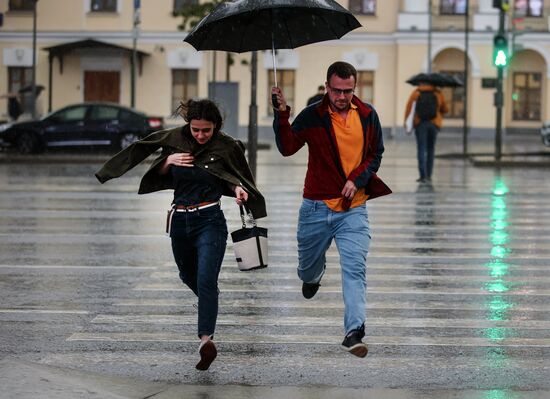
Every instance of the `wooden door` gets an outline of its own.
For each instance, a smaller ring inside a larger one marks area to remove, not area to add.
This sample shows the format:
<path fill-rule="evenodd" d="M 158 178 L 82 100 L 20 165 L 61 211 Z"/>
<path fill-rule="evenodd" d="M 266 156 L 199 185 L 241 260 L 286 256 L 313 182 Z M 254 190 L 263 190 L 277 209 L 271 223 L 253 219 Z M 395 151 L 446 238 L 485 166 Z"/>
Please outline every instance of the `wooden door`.
<path fill-rule="evenodd" d="M 84 101 L 106 101 L 115 103 L 119 103 L 120 99 L 120 72 L 116 71 L 85 71 L 84 82 Z"/>

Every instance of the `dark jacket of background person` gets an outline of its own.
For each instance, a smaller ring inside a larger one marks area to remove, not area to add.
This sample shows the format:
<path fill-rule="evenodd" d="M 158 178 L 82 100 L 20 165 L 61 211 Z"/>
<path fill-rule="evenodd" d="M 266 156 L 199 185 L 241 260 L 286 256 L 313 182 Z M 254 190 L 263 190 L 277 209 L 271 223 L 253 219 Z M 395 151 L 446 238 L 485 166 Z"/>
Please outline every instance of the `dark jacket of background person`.
<path fill-rule="evenodd" d="M 324 86 L 320 85 L 319 87 L 318 85 L 318 92 L 307 100 L 307 106 L 322 100 L 325 94 L 325 90 Z"/>
<path fill-rule="evenodd" d="M 104 165 L 95 175 L 101 183 L 119 177 L 140 163 L 157 150 L 162 147 L 162 152 L 153 162 L 141 181 L 138 193 L 143 194 L 166 189 L 174 189 L 171 174 L 159 175 L 156 170 L 170 154 L 178 152 L 189 152 L 194 154 L 194 165 L 233 185 L 241 185 L 249 194 L 247 205 L 255 218 L 261 218 L 266 216 L 266 207 L 264 198 L 256 187 L 255 183 L 244 154 L 244 145 L 238 140 L 219 132 L 206 144 L 197 150 L 197 145 L 191 135 L 189 125 L 160 131 L 151 134 L 143 139 L 132 144 L 121 151 L 108 161 Z M 224 188 L 224 195 L 234 197 L 234 193 L 228 186 Z"/>
<path fill-rule="evenodd" d="M 305 180 L 303 197 L 314 200 L 322 200 L 342 197 L 342 188 L 347 180 L 353 181 L 357 188 L 365 187 L 365 192 L 371 199 L 392 193 L 390 189 L 376 174 L 380 165 L 384 149 L 382 135 L 382 131 L 378 117 L 373 108 L 354 96 L 352 102 L 357 106 L 362 126 L 365 145 L 360 165 L 347 176 L 343 171 L 336 139 L 329 112 L 329 100 L 326 95 L 322 102 L 317 106 L 306 107 L 295 119 L 291 126 L 289 122 L 290 109 L 275 112 L 273 125 L 278 149 L 283 156 L 293 155 L 307 143 L 309 150 L 308 166 Z M 352 202 L 347 200 L 349 206 Z"/>
<path fill-rule="evenodd" d="M 23 113 L 21 105 L 19 101 L 16 96 L 10 96 L 8 99 L 8 114 L 13 121 L 14 121 L 18 120 L 19 116 Z"/>
<path fill-rule="evenodd" d="M 406 119 L 412 107 L 412 103 L 416 101 L 419 97 L 422 91 L 433 91 L 436 96 L 438 102 L 437 115 L 430 121 L 439 129 L 441 129 L 443 119 L 441 114 L 446 114 L 449 110 L 444 99 L 443 95 L 439 89 L 431 85 L 419 85 L 411 94 L 408 100 L 405 110 L 405 115 L 404 120 Z M 414 115 L 413 126 L 416 127 L 421 122 L 420 118 L 416 114 Z"/>

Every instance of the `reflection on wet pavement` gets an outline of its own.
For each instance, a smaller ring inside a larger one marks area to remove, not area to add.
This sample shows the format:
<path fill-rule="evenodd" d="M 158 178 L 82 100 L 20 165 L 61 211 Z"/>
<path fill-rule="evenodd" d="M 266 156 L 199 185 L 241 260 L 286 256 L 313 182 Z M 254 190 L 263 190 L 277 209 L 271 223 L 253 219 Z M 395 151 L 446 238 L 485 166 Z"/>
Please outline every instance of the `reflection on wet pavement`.
<path fill-rule="evenodd" d="M 369 356 L 361 362 L 340 350 L 343 311 L 338 252 L 334 246 L 327 252 L 327 272 L 315 300 L 304 301 L 296 274 L 296 221 L 306 160 L 305 154 L 284 161 L 274 150 L 259 153 L 258 181 L 267 199 L 269 216 L 261 224 L 269 228 L 270 264 L 266 269 L 245 273 L 237 271 L 230 241 L 220 276 L 221 292 L 219 326 L 216 336 L 221 355 L 206 378 L 194 371 L 197 344 L 195 298 L 179 281 L 167 238 L 163 233 L 165 212 L 172 198 L 168 191 L 139 197 L 136 192 L 143 166 L 112 184 L 99 185 L 92 176 L 99 164 L 0 164 L 0 334 L 5 341 L 2 354 L 64 367 L 200 385 L 222 384 L 362 387 L 418 390 L 405 398 L 457 398 L 504 399 L 522 398 L 520 390 L 533 391 L 529 398 L 541 397 L 534 390 L 550 390 L 550 347 L 550 209 L 547 170 L 473 168 L 466 160 L 437 160 L 433 185 L 415 184 L 415 161 L 410 142 L 389 141 L 380 175 L 395 190 L 393 195 L 368 202 L 373 239 L 368 261 L 367 341 L 370 346 Z M 222 203 L 231 230 L 238 228 L 240 219 L 234 203 L 228 199 Z M 443 140 L 438 149 L 453 148 L 453 142 Z"/>

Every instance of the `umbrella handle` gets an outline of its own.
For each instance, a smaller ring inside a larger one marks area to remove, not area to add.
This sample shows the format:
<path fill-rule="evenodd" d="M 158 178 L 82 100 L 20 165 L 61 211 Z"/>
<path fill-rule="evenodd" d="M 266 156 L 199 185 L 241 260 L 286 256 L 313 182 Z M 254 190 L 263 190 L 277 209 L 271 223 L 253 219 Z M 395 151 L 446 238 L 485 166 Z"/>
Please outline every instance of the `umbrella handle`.
<path fill-rule="evenodd" d="M 273 93 L 271 97 L 273 107 L 276 109 L 278 109 L 280 105 L 280 104 L 277 99 L 277 95 Z"/>

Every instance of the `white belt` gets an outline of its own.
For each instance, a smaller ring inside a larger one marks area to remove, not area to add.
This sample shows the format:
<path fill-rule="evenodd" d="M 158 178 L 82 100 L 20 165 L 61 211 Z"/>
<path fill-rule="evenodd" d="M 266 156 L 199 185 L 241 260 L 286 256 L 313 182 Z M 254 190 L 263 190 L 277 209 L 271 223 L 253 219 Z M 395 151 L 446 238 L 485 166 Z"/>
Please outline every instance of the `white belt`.
<path fill-rule="evenodd" d="M 191 206 L 175 205 L 173 206 L 173 210 L 176 212 L 195 212 L 199 210 L 205 209 L 210 207 L 217 206 L 221 205 L 221 201 L 216 201 L 218 202 L 213 202 L 208 204 L 195 206 Z"/>

